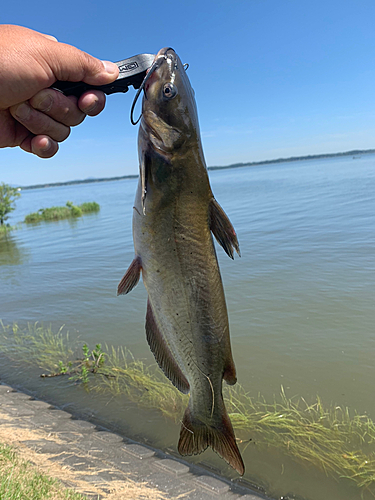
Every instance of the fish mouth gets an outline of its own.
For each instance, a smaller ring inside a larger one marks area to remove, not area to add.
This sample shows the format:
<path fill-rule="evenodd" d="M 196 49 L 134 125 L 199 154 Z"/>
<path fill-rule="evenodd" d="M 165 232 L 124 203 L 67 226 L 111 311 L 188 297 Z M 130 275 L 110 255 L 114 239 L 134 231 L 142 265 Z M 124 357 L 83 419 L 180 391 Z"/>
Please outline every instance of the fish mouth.
<path fill-rule="evenodd" d="M 168 61 L 172 70 L 172 67 L 174 72 L 177 68 L 177 55 L 172 47 L 168 47 L 160 50 L 156 55 L 152 65 L 147 71 L 144 79 L 136 94 L 131 107 L 130 118 L 131 124 L 135 125 L 141 120 L 142 114 L 139 117 L 135 122 L 133 117 L 135 106 L 142 91 L 143 90 L 147 99 L 146 88 L 146 84 L 151 77 L 154 72 L 162 65 L 164 61 Z"/>

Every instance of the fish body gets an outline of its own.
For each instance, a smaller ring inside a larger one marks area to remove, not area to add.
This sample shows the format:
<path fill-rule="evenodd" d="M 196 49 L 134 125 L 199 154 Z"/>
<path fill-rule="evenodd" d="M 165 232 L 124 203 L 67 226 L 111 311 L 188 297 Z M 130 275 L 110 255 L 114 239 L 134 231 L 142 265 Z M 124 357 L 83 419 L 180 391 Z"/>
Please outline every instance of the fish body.
<path fill-rule="evenodd" d="M 191 395 L 183 419 L 178 448 L 182 456 L 200 453 L 210 446 L 242 475 L 244 467 L 222 396 L 222 379 L 231 384 L 236 383 L 236 373 L 231 351 L 227 310 L 221 277 L 211 231 L 232 258 L 234 249 L 239 253 L 237 238 L 231 223 L 214 198 L 209 181 L 201 143 L 194 94 L 180 59 L 172 49 L 162 49 L 155 58 L 156 64 L 145 85 L 138 142 L 140 165 L 140 176 L 133 213 L 133 232 L 135 257 L 118 288 L 118 294 L 128 293 L 138 282 L 141 273 L 148 295 L 146 322 L 146 337 L 156 360 L 166 375 L 179 390 Z"/>

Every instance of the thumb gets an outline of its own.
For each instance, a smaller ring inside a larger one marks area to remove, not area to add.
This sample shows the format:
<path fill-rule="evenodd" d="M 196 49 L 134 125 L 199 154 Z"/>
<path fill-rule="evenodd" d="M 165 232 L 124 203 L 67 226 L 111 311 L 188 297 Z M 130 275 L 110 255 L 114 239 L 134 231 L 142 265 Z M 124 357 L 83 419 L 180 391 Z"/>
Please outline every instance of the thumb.
<path fill-rule="evenodd" d="M 81 81 L 93 85 L 101 85 L 113 82 L 118 76 L 119 70 L 116 64 L 108 61 L 102 61 L 70 45 L 53 41 L 51 40 L 48 53 L 43 54 L 44 58 L 53 74 L 56 80 L 69 81 L 76 82 Z"/>

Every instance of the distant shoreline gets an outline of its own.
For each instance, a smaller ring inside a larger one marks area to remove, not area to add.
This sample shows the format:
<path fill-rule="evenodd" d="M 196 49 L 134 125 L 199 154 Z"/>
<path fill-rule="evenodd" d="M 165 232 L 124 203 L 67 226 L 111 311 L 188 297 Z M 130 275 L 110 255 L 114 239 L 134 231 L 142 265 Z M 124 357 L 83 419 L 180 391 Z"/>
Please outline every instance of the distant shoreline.
<path fill-rule="evenodd" d="M 231 169 L 252 166 L 259 166 L 279 163 L 283 163 L 297 161 L 301 161 L 331 158 L 346 156 L 354 156 L 375 153 L 375 149 L 370 149 L 368 150 L 355 150 L 344 152 L 312 155 L 293 157 L 259 161 L 255 162 L 237 163 L 225 166 L 212 166 L 208 167 L 208 170 L 218 170 Z M 138 175 L 130 175 L 102 178 L 98 178 L 79 180 L 75 180 L 63 182 L 49 183 L 40 184 L 28 186 L 18 186 L 22 190 L 55 187 L 91 183 L 117 181 L 120 180 L 138 178 Z"/>

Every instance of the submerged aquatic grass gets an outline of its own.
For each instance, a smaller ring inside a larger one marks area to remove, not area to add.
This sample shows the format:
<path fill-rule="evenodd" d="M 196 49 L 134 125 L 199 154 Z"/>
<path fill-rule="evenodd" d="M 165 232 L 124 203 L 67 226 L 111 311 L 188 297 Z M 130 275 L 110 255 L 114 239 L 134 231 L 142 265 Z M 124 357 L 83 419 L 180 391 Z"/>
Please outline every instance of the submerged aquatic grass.
<path fill-rule="evenodd" d="M 74 217 L 79 217 L 85 214 L 89 213 L 98 212 L 100 208 L 99 204 L 95 202 L 86 202 L 79 205 L 75 205 L 71 202 L 68 201 L 66 206 L 58 207 L 60 206 L 40 209 L 36 212 L 30 214 L 26 216 L 24 222 L 27 223 L 37 223 L 43 221 L 53 221 L 66 219 Z"/>
<path fill-rule="evenodd" d="M 375 424 L 368 416 L 351 413 L 348 408 L 337 406 L 325 407 L 318 396 L 313 404 L 309 404 L 302 398 L 288 398 L 282 387 L 280 395 L 271 402 L 267 401 L 260 395 L 253 397 L 238 384 L 234 387 L 224 386 L 224 398 L 233 426 L 244 445 L 251 440 L 259 447 L 274 447 L 296 460 L 316 467 L 335 478 L 346 478 L 356 483 L 358 487 L 366 489 L 375 497 Z M 156 366 L 149 367 L 136 358 L 125 348 L 103 347 L 99 345 L 92 351 L 84 344 L 82 359 L 77 360 L 78 344 L 70 341 L 68 333 L 63 333 L 62 327 L 57 333 L 38 324 L 30 325 L 25 329 L 20 329 L 17 324 L 6 326 L 0 325 L 0 350 L 10 358 L 35 365 L 55 376 L 74 373 L 73 380 L 83 382 L 89 390 L 116 395 L 123 395 L 142 407 L 159 410 L 167 418 L 179 421 L 188 402 L 188 396 L 180 393 L 164 376 Z M 86 372 L 82 374 L 82 365 L 86 365 Z"/>

